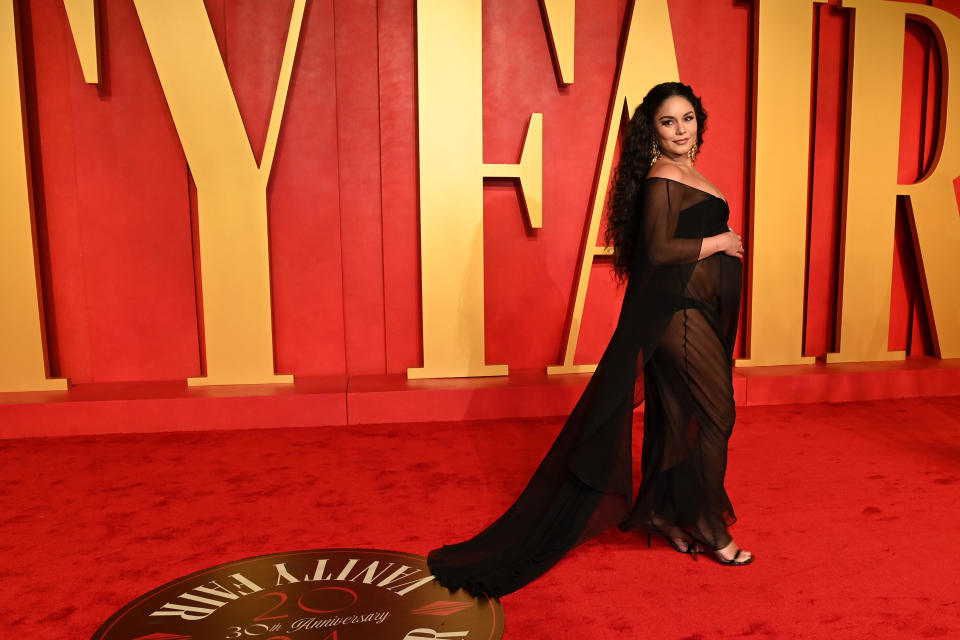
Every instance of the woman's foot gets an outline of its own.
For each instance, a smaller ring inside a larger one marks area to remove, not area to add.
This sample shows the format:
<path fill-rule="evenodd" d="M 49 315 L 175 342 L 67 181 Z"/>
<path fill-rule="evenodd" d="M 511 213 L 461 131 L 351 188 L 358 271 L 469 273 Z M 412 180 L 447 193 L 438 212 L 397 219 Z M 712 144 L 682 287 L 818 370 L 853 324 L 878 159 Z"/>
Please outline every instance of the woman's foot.
<path fill-rule="evenodd" d="M 743 565 L 751 563 L 754 560 L 751 552 L 740 548 L 732 539 L 729 544 L 721 549 L 713 552 L 719 563 L 726 565 Z"/>
<path fill-rule="evenodd" d="M 660 535 L 667 541 L 674 550 L 681 553 L 701 553 L 702 549 L 695 543 L 690 540 L 683 538 L 677 538 L 658 533 Z M 647 536 L 648 548 L 650 545 L 651 535 L 648 531 Z"/>
<path fill-rule="evenodd" d="M 665 521 L 655 518 L 649 523 L 649 527 L 656 533 L 664 537 L 675 550 L 681 553 L 697 553 L 703 551 L 698 544 L 697 544 L 679 528 L 666 525 Z M 648 532 L 648 547 L 650 543 Z"/>
<path fill-rule="evenodd" d="M 671 538 L 669 540 L 674 549 L 682 553 L 694 553 L 692 554 L 702 553 L 702 549 L 699 544 L 691 539 L 683 538 Z"/>

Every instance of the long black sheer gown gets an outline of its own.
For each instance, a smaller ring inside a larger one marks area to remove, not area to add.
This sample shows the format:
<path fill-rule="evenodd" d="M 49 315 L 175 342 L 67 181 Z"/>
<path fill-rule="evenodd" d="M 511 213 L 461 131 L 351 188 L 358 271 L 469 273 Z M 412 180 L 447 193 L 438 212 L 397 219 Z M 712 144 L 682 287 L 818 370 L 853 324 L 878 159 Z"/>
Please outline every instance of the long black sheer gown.
<path fill-rule="evenodd" d="M 637 238 L 617 326 L 588 384 L 561 431 L 519 498 L 502 516 L 470 540 L 430 551 L 427 564 L 439 582 L 452 590 L 463 588 L 476 595 L 500 596 L 512 592 L 545 572 L 573 547 L 618 524 L 623 531 L 678 527 L 711 549 L 722 549 L 732 540 L 726 529 L 737 520 L 724 487 L 727 447 L 735 419 L 732 379 L 732 354 L 738 321 L 742 265 L 740 259 L 719 252 L 699 261 L 702 238 L 726 232 L 729 210 L 724 199 L 666 178 L 646 178 L 637 211 Z M 642 481 L 634 500 L 632 485 L 631 440 L 633 409 L 641 387 L 645 401 L 641 463 Z"/>

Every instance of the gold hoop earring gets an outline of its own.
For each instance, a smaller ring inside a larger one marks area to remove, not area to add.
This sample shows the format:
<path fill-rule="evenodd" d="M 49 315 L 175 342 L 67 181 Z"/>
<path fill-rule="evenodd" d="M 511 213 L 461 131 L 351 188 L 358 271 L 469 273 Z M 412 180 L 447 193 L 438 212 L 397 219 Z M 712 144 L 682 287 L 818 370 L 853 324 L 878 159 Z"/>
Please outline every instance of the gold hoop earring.
<path fill-rule="evenodd" d="M 656 140 L 652 141 L 651 152 L 651 158 L 650 165 L 652 166 L 659 160 L 661 156 L 660 149 Z"/>
<path fill-rule="evenodd" d="M 691 163 L 695 163 L 698 150 L 698 145 L 695 139 L 694 143 L 688 151 L 688 158 L 690 159 Z"/>

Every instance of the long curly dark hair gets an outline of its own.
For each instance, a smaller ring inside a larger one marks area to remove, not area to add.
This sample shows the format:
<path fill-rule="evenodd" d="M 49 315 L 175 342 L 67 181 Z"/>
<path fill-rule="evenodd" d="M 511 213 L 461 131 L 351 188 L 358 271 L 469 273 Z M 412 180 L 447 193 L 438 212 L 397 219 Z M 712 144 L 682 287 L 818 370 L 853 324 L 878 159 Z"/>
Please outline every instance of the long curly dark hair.
<path fill-rule="evenodd" d="M 629 270 L 634 249 L 637 221 L 636 207 L 642 192 L 643 183 L 649 170 L 652 157 L 652 144 L 655 138 L 653 118 L 662 103 L 672 96 L 683 96 L 693 105 L 697 121 L 697 147 L 702 148 L 707 116 L 698 97 L 688 85 L 678 82 L 667 82 L 653 86 L 635 110 L 629 122 L 622 145 L 619 162 L 615 170 L 613 184 L 607 201 L 609 209 L 604 237 L 607 245 L 613 247 L 613 271 L 620 285 L 629 278 Z"/>

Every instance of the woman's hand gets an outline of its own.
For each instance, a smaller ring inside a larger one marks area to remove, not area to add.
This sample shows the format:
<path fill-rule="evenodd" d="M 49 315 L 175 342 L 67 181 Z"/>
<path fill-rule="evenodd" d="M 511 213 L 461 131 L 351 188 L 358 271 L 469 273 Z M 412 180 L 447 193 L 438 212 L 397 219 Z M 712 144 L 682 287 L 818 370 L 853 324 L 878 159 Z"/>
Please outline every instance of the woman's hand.
<path fill-rule="evenodd" d="M 728 255 L 742 259 L 743 257 L 744 249 L 741 236 L 731 230 L 717 236 L 718 242 L 718 251 L 722 252 Z"/>

